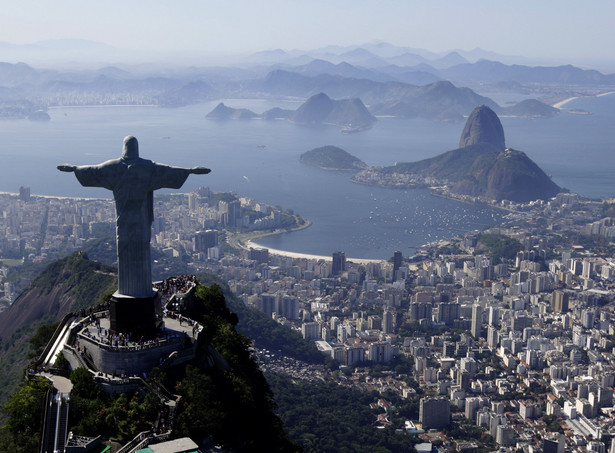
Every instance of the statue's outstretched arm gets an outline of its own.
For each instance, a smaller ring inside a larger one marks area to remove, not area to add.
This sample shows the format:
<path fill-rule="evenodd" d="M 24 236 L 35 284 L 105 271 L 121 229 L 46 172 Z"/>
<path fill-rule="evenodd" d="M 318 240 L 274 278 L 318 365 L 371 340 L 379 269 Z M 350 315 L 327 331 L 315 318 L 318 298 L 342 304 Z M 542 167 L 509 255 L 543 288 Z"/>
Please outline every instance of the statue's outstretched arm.
<path fill-rule="evenodd" d="M 190 173 L 195 174 L 207 174 L 211 172 L 211 169 L 200 166 L 198 166 L 190 169 Z"/>
<path fill-rule="evenodd" d="M 64 172 L 74 172 L 77 167 L 76 165 L 64 164 L 57 166 L 57 169 Z"/>

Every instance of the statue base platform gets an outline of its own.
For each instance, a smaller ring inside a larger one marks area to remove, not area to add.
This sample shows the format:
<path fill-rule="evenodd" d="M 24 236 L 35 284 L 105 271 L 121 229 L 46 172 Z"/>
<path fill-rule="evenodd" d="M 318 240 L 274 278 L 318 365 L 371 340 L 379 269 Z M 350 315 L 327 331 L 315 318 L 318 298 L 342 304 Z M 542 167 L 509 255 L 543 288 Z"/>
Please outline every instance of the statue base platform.
<path fill-rule="evenodd" d="M 117 333 L 130 333 L 132 338 L 137 340 L 142 337 L 145 339 L 155 338 L 158 325 L 157 314 L 161 315 L 161 306 L 160 297 L 157 292 L 153 292 L 152 296 L 143 298 L 133 297 L 121 295 L 116 292 L 110 299 L 110 308 L 109 312 L 110 322 L 110 331 Z"/>

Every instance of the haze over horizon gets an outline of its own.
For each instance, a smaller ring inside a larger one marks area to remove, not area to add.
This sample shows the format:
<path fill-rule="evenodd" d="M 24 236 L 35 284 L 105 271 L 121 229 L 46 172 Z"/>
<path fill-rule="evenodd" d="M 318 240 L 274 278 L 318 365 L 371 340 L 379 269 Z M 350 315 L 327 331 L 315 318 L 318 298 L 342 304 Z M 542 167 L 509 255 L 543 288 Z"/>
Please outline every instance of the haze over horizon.
<path fill-rule="evenodd" d="M 315 49 L 328 46 L 349 46 L 378 42 L 387 42 L 397 46 L 428 50 L 440 54 L 459 49 L 468 51 L 477 48 L 503 55 L 522 57 L 540 64 L 568 63 L 612 71 L 615 66 L 615 51 L 610 44 L 615 41 L 615 31 L 610 23 L 615 14 L 615 4 L 608 2 L 594 2 L 591 6 L 570 0 L 560 1 L 555 9 L 552 3 L 524 0 L 508 4 L 475 0 L 463 2 L 448 0 L 436 3 L 423 1 L 415 2 L 340 0 L 332 3 L 319 0 L 304 3 L 272 0 L 257 3 L 241 0 L 211 3 L 186 0 L 150 2 L 134 0 L 127 3 L 114 0 L 103 3 L 80 2 L 76 0 L 65 0 L 60 4 L 26 0 L 5 5 L 0 23 L 0 43 L 5 43 L 0 52 L 0 61 L 7 61 L 7 43 L 21 45 L 50 40 L 77 39 L 98 42 L 127 52 L 134 59 L 139 51 L 144 61 L 160 58 L 246 53 L 277 49 Z"/>

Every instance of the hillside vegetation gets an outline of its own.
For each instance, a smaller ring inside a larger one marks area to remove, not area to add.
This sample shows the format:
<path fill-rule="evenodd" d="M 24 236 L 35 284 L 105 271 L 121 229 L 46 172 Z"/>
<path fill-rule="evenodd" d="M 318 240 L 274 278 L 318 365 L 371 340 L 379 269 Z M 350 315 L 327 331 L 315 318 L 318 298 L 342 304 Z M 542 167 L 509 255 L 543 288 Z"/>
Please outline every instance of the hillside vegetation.
<path fill-rule="evenodd" d="M 350 171 L 363 169 L 367 167 L 367 165 L 359 159 L 346 151 L 336 146 L 329 145 L 317 148 L 316 148 L 301 154 L 300 159 L 301 162 L 316 166 L 322 169 L 329 170 Z"/>
<path fill-rule="evenodd" d="M 40 327 L 55 323 L 68 313 L 77 311 L 101 303 L 105 295 L 110 294 L 116 287 L 115 268 L 90 260 L 84 252 L 76 252 L 66 257 L 50 263 L 32 282 L 28 287 L 13 303 L 8 309 L 0 313 L 0 360 L 3 365 L 0 369 L 0 404 L 6 402 L 9 395 L 16 391 L 23 377 L 24 370 L 31 357 L 37 353 L 41 353 L 54 328 L 47 328 L 46 333 L 37 336 L 37 331 Z M 32 338 L 35 342 L 31 355 L 29 342 Z"/>

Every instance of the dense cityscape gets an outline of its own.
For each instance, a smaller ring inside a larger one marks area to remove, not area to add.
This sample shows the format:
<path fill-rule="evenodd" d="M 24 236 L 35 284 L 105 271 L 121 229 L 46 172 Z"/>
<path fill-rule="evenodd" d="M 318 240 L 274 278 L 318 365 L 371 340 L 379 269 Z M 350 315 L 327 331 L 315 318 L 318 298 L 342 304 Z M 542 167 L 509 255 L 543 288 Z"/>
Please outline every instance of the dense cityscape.
<path fill-rule="evenodd" d="M 263 371 L 282 372 L 299 381 L 329 381 L 362 391 L 392 392 L 421 406 L 417 417 L 395 427 L 401 434 L 419 435 L 421 448 L 466 451 L 503 448 L 607 452 L 615 431 L 613 416 L 615 316 L 612 304 L 615 277 L 613 207 L 609 200 L 590 200 L 565 192 L 546 202 L 499 204 L 508 211 L 505 224 L 421 247 L 412 258 L 393 250 L 389 261 L 351 260 L 341 251 L 332 252 L 332 258 L 280 256 L 246 241 L 262 234 L 308 224 L 292 212 L 235 195 L 202 188 L 190 194 L 164 195 L 156 199 L 152 246 L 166 256 L 183 260 L 191 274 L 205 272 L 218 275 L 247 306 L 255 308 L 313 342 L 336 366 L 311 365 L 255 345 L 255 353 Z M 0 195 L 0 243 L 2 295 L 5 307 L 21 292 L 7 277 L 10 266 L 19 265 L 21 256 L 31 263 L 60 257 L 114 234 L 114 214 L 111 200 L 38 197 L 22 186 L 20 193 Z M 383 397 L 376 405 L 379 413 L 373 428 L 390 426 L 391 403 Z"/>

